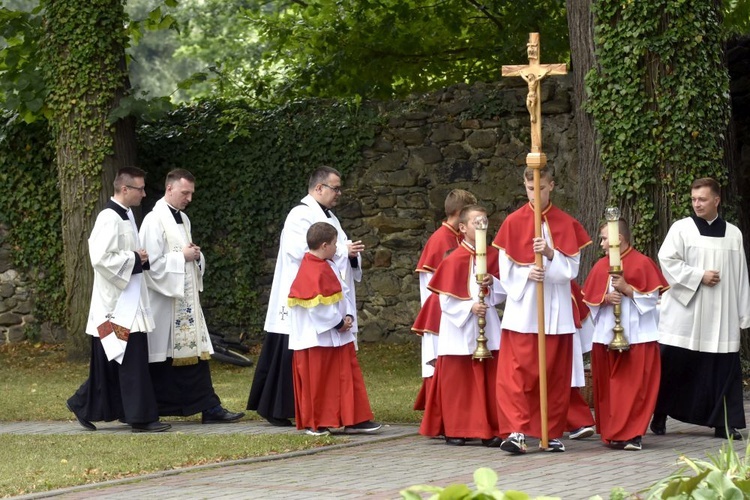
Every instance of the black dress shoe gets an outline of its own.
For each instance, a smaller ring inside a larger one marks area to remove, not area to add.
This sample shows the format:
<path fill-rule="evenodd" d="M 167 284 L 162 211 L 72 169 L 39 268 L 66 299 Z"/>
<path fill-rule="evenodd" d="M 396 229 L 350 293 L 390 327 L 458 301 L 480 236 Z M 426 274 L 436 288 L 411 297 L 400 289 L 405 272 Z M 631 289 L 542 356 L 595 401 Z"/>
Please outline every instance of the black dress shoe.
<path fill-rule="evenodd" d="M 656 435 L 666 435 L 666 425 L 667 415 L 658 414 L 654 414 L 651 422 L 650 427 L 651 431 Z"/>
<path fill-rule="evenodd" d="M 84 418 L 74 411 L 71 407 L 69 403 L 66 403 L 67 409 L 72 412 L 75 416 L 79 424 L 85 429 L 91 431 L 96 431 L 97 429 L 95 425 L 90 421 Z"/>
<path fill-rule="evenodd" d="M 281 427 L 291 427 L 294 425 L 291 421 L 290 419 L 286 418 L 265 417 L 265 418 L 271 425 Z"/>
<path fill-rule="evenodd" d="M 159 421 L 156 421 L 143 424 L 131 424 L 132 432 L 136 433 L 147 432 L 162 432 L 167 430 L 171 428 L 170 424 Z"/>
<path fill-rule="evenodd" d="M 483 446 L 492 448 L 499 447 L 502 443 L 502 439 L 498 437 L 494 437 L 490 439 L 482 439 L 482 444 Z"/>
<path fill-rule="evenodd" d="M 229 423 L 236 422 L 246 415 L 244 412 L 231 412 L 220 406 L 216 408 L 202 412 L 202 424 Z"/>
<path fill-rule="evenodd" d="M 447 445 L 457 446 L 461 446 L 465 445 L 466 441 L 467 440 L 463 438 L 447 437 L 446 436 L 445 441 Z"/>
<path fill-rule="evenodd" d="M 730 438 L 734 440 L 742 440 L 742 436 L 740 432 L 736 429 L 732 427 L 727 428 L 723 427 L 715 427 L 714 437 L 726 439 Z"/>

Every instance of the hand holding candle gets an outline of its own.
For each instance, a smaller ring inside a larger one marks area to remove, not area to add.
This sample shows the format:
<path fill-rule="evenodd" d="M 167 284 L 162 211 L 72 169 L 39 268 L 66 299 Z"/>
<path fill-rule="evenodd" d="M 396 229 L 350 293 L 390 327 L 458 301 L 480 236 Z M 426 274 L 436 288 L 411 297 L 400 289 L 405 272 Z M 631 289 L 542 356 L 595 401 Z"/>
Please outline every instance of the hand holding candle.
<path fill-rule="evenodd" d="M 474 218 L 475 238 L 476 264 L 476 275 L 483 275 L 487 273 L 487 246 L 486 239 L 488 224 L 488 220 L 486 216 L 482 215 Z"/>
<path fill-rule="evenodd" d="M 607 221 L 609 252 L 609 260 L 610 268 L 621 267 L 619 228 L 620 209 L 616 207 L 608 207 L 605 212 L 605 216 Z"/>

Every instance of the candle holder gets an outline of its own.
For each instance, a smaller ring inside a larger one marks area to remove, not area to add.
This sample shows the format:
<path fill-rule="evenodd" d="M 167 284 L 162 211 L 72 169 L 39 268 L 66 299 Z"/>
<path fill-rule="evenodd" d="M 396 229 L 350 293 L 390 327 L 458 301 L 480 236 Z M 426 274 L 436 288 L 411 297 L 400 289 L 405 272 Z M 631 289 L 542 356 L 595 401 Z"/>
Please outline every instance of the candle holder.
<path fill-rule="evenodd" d="M 486 296 L 485 289 L 482 283 L 487 272 L 486 235 L 488 224 L 488 218 L 484 215 L 480 215 L 475 218 L 473 222 L 475 231 L 476 273 L 476 281 L 479 286 L 478 300 L 483 305 Z M 494 358 L 487 346 L 487 340 L 485 333 L 486 320 L 483 316 L 478 318 L 479 333 L 476 341 L 477 345 L 471 358 L 481 360 Z"/>
<path fill-rule="evenodd" d="M 610 264 L 609 274 L 612 276 L 616 275 L 621 276 L 622 272 L 619 237 L 619 228 L 620 210 L 616 207 L 608 207 L 605 211 L 605 216 L 607 220 Z M 629 350 L 630 346 L 624 335 L 624 329 L 621 323 L 621 304 L 615 304 L 613 308 L 614 310 L 615 325 L 613 328 L 613 339 L 608 346 L 608 350 L 615 350 L 620 352 Z"/>

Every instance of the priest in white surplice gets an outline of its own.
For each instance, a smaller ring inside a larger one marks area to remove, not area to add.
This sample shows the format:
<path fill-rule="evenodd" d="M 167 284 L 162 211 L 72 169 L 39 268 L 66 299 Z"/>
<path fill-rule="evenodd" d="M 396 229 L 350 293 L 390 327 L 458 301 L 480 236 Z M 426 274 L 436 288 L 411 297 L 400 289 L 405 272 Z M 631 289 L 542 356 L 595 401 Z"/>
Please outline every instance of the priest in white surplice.
<path fill-rule="evenodd" d="M 281 234 L 279 248 L 264 328 L 266 335 L 258 361 L 246 409 L 255 411 L 274 426 L 290 426 L 295 414 L 292 372 L 292 352 L 288 347 L 290 328 L 289 309 L 287 303 L 290 288 L 304 256 L 308 249 L 306 239 L 308 229 L 316 222 L 328 222 L 338 229 L 337 248 L 333 260 L 348 288 L 352 303 L 356 303 L 354 282 L 361 280 L 362 273 L 360 252 L 365 249 L 361 241 L 349 241 L 339 222 L 330 209 L 336 206 L 341 195 L 341 173 L 332 167 L 323 166 L 314 171 L 308 183 L 308 195 L 295 207 L 288 214 Z M 350 332 L 356 335 L 358 325 L 355 311 L 353 324 Z"/>
<path fill-rule="evenodd" d="M 213 388 L 208 361 L 213 350 L 198 295 L 203 289 L 203 276 L 206 266 L 205 259 L 198 246 L 193 243 L 190 220 L 183 211 L 190 202 L 195 188 L 195 177 L 185 169 L 175 169 L 167 175 L 164 195 L 145 218 L 140 231 L 141 239 L 151 259 L 151 268 L 145 277 L 157 326 L 149 337 L 149 365 L 161 415 L 186 416 L 202 412 L 202 423 L 227 423 L 239 420 L 245 413 L 230 412 L 223 407 Z"/>
<path fill-rule="evenodd" d="M 663 273 L 671 288 L 663 295 L 659 326 L 662 365 L 661 386 L 650 429 L 656 434 L 665 434 L 667 416 L 686 422 L 715 428 L 715 437 L 740 439 L 742 435 L 736 430 L 745 427 L 740 350 L 740 329 L 750 327 L 750 287 L 742 234 L 737 227 L 723 220 L 718 214 L 720 199 L 720 186 L 714 179 L 704 178 L 694 181 L 691 187 L 691 201 L 695 215 L 678 221 L 672 225 L 658 254 Z"/>
<path fill-rule="evenodd" d="M 114 181 L 114 195 L 98 215 L 88 241 L 90 259 L 95 274 L 86 333 L 92 337 L 92 344 L 89 377 L 67 402 L 68 409 L 74 413 L 79 423 L 87 430 L 97 430 L 92 421 L 120 421 L 131 425 L 133 432 L 160 432 L 169 429 L 171 425 L 159 421 L 157 406 L 149 370 L 147 337 L 155 325 L 143 274 L 149 269 L 149 254 L 142 248 L 131 207 L 138 206 L 145 195 L 145 171 L 134 167 L 126 167 L 119 170 Z"/>

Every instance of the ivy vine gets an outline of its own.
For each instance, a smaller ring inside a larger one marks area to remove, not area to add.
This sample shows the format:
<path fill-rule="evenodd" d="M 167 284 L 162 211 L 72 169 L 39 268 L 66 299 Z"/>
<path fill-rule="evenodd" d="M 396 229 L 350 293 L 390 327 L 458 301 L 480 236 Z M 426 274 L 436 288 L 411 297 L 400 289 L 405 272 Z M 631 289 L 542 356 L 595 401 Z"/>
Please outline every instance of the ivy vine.
<path fill-rule="evenodd" d="M 594 116 L 599 136 L 601 159 L 610 189 L 611 202 L 627 209 L 634 216 L 631 221 L 636 245 L 642 248 L 653 248 L 659 222 L 670 221 L 689 214 L 689 187 L 694 178 L 711 176 L 723 183 L 727 176 L 722 160 L 724 135 L 729 121 L 729 76 L 722 59 L 722 42 L 721 25 L 714 2 L 696 2 L 661 0 L 649 2 L 623 2 L 619 0 L 603 0 L 593 3 L 596 20 L 595 43 L 599 67 L 588 74 L 586 80 L 589 96 L 587 108 Z"/>
<path fill-rule="evenodd" d="M 125 26 L 126 15 L 121 0 L 93 0 L 85 3 L 75 0 L 43 0 L 47 30 L 41 52 L 44 62 L 42 66 L 49 89 L 47 104 L 51 111 L 49 122 L 56 140 L 59 180 L 62 187 L 76 185 L 76 202 L 83 206 L 83 214 L 90 214 L 96 205 L 101 188 L 101 174 L 105 158 L 113 152 L 113 127 L 107 119 L 114 105 L 117 93 L 122 91 L 127 75 L 124 63 L 124 50 L 128 42 Z M 81 210 L 63 201 L 63 211 L 70 214 Z M 72 19 L 85 20 L 90 22 L 71 22 Z"/>
<path fill-rule="evenodd" d="M 144 205 L 151 205 L 160 197 L 166 172 L 177 167 L 187 168 L 196 176 L 196 192 L 187 211 L 191 219 L 194 239 L 206 255 L 208 262 L 202 301 L 209 323 L 214 327 L 238 326 L 246 331 L 260 332 L 266 305 L 260 301 L 261 292 L 269 288 L 270 283 L 261 282 L 261 278 L 271 274 L 266 258 L 275 257 L 281 228 L 287 213 L 307 192 L 307 181 L 312 170 L 325 163 L 339 169 L 344 176 L 360 161 L 362 148 L 372 142 L 379 119 L 374 110 L 362 108 L 340 101 L 307 100 L 289 103 L 277 108 L 257 110 L 244 103 L 204 103 L 178 109 L 163 119 L 139 128 L 138 137 L 140 165 L 148 172 L 147 185 L 152 191 Z"/>

